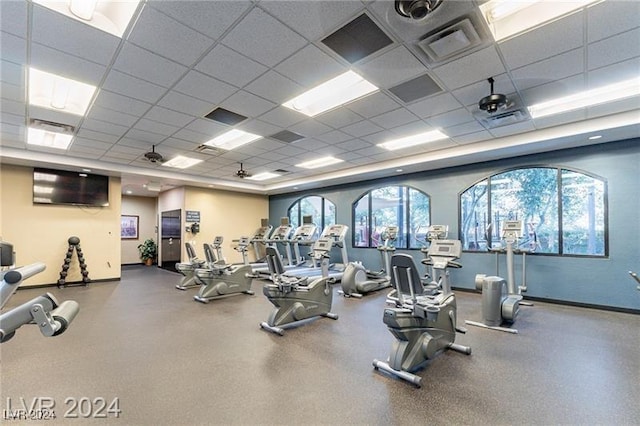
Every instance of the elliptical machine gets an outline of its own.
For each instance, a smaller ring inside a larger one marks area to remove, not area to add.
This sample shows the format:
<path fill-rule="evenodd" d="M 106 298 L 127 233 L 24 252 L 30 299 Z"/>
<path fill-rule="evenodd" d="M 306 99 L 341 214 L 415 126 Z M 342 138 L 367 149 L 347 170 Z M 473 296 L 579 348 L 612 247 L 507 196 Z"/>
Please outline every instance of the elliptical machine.
<path fill-rule="evenodd" d="M 46 293 L 31 300 L 0 315 L 0 343 L 4 343 L 12 338 L 20 327 L 26 324 L 36 324 L 44 336 L 49 337 L 60 335 L 65 331 L 74 319 L 79 311 L 78 303 L 70 300 L 59 303 L 51 293 Z M 46 264 L 38 262 L 26 266 L 0 271 L 0 309 L 2 309 L 16 291 L 22 281 L 45 270 Z M 13 267 L 15 258 L 12 245 L 6 242 L 0 242 L 0 268 Z"/>
<path fill-rule="evenodd" d="M 328 272 L 329 266 L 329 253 L 333 242 L 329 239 L 319 239 L 314 244 L 312 250 L 313 259 L 321 261 L 322 277 L 313 278 L 290 276 L 284 275 L 285 269 L 276 247 L 267 247 L 267 262 L 272 275 L 271 281 L 264 284 L 263 293 L 275 307 L 270 314 L 268 320 L 260 324 L 260 328 L 284 336 L 284 330 L 302 324 L 303 321 L 316 317 L 322 316 L 337 320 L 339 316 L 331 312 L 333 292 L 329 282 Z"/>
<path fill-rule="evenodd" d="M 202 267 L 205 262 L 197 257 L 193 245 L 186 241 L 185 246 L 189 261 L 187 262 L 176 263 L 175 267 L 183 276 L 179 284 L 175 287 L 180 290 L 187 290 L 187 289 L 199 286 L 199 284 L 195 278 L 195 270 Z"/>
<path fill-rule="evenodd" d="M 426 236 L 426 240 L 429 244 L 429 246 L 420 248 L 425 257 L 421 262 L 425 267 L 425 274 L 423 280 L 424 291 L 423 294 L 435 294 L 441 286 L 441 282 L 437 279 L 436 274 L 429 256 L 429 248 L 433 240 L 440 240 L 447 239 L 448 235 L 448 225 L 430 225 L 427 230 Z"/>
<path fill-rule="evenodd" d="M 390 356 L 386 362 L 374 359 L 373 367 L 387 372 L 420 387 L 422 378 L 413 373 L 428 361 L 447 349 L 451 349 L 468 355 L 472 353 L 470 347 L 454 343 L 457 332 L 465 333 L 466 329 L 457 326 L 457 309 L 455 295 L 451 290 L 448 267 L 460 268 L 461 264 L 454 261 L 461 256 L 461 243 L 457 240 L 434 240 L 428 250 L 428 258 L 436 272 L 442 276 L 440 291 L 434 295 L 420 296 L 423 288 L 417 267 L 412 257 L 406 254 L 395 254 L 391 261 L 393 283 L 396 288 L 395 297 L 391 297 L 386 301 L 393 306 L 384 309 L 383 321 L 396 339 L 392 344 Z"/>
<path fill-rule="evenodd" d="M 522 237 L 522 222 L 518 220 L 509 220 L 504 222 L 502 233 L 502 238 L 504 242 L 504 247 L 489 249 L 495 252 L 497 257 L 501 253 L 506 253 L 507 273 L 507 280 L 499 276 L 487 276 L 483 274 L 476 275 L 475 280 L 476 288 L 482 291 L 482 322 L 466 320 L 466 324 L 514 334 L 518 333 L 517 329 L 501 326 L 505 324 L 514 324 L 521 305 L 531 306 L 531 303 L 523 302 L 522 292 L 527 290 L 526 284 L 525 267 L 526 254 L 529 250 L 517 247 L 518 242 Z M 516 252 L 522 254 L 522 285 L 515 287 L 514 255 Z M 496 256 L 496 268 L 499 260 Z"/>
<path fill-rule="evenodd" d="M 397 249 L 392 244 L 397 240 L 398 230 L 398 226 L 386 226 L 381 233 L 383 244 L 376 247 L 380 254 L 383 267 L 380 271 L 374 271 L 366 270 L 361 262 L 350 262 L 345 269 L 342 277 L 341 284 L 342 289 L 338 292 L 346 297 L 352 297 L 361 298 L 364 294 L 386 288 L 391 286 L 390 267 L 391 254 Z"/>
<path fill-rule="evenodd" d="M 215 247 L 210 244 L 204 244 L 204 249 L 207 262 L 202 267 L 195 270 L 195 279 L 201 286 L 198 294 L 194 296 L 194 300 L 204 303 L 208 303 L 209 301 L 238 294 L 245 294 L 252 295 L 255 293 L 251 290 L 252 280 L 251 272 L 252 268 L 251 265 L 236 265 L 226 264 L 224 260 L 216 258 L 214 253 Z"/>

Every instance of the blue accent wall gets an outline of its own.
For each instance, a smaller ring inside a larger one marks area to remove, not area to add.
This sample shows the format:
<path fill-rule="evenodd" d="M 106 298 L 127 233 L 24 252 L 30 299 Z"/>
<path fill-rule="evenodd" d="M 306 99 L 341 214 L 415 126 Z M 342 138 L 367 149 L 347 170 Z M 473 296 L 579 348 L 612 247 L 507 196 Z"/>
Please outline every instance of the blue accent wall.
<path fill-rule="evenodd" d="M 458 167 L 324 188 L 309 191 L 271 196 L 269 202 L 270 221 L 275 225 L 279 218 L 287 215 L 287 208 L 303 195 L 321 195 L 336 203 L 337 223 L 352 226 L 352 203 L 365 192 L 373 188 L 390 184 L 410 185 L 431 195 L 431 224 L 449 224 L 449 238 L 458 238 L 458 194 L 484 177 L 506 169 L 535 165 L 544 165 L 577 169 L 603 177 L 608 181 L 609 254 L 607 258 L 585 258 L 564 256 L 528 255 L 526 261 L 527 296 L 571 303 L 605 306 L 616 309 L 640 310 L 640 292 L 636 290 L 636 284 L 628 274 L 629 269 L 640 272 L 640 138 L 635 139 L 462 166 Z M 487 253 L 464 253 L 461 259 L 462 269 L 451 271 L 453 287 L 474 289 L 475 274 L 494 275 L 496 270 L 496 255 Z M 382 267 L 378 251 L 374 249 L 352 248 L 350 231 L 347 242 L 349 261 L 361 260 L 368 269 L 378 269 Z M 521 282 L 521 256 L 515 256 L 516 284 Z M 424 257 L 419 250 L 406 251 L 418 262 Z M 506 277 L 505 258 L 501 255 L 499 264 L 501 276 Z M 332 253 L 332 259 L 337 260 L 340 253 Z"/>

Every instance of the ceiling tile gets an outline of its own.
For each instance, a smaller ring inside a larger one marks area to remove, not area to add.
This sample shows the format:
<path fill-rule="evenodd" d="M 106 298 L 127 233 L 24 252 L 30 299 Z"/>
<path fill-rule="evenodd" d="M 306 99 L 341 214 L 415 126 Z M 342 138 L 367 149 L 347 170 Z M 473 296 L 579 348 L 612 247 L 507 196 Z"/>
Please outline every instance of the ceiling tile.
<path fill-rule="evenodd" d="M 279 106 L 260 116 L 260 120 L 278 126 L 285 127 L 289 127 L 304 120 L 305 116 L 290 109 L 280 106 Z"/>
<path fill-rule="evenodd" d="M 22 86 L 25 84 L 25 74 L 23 66 L 19 64 L 3 60 L 0 63 L 0 81 L 8 83 L 15 85 Z"/>
<path fill-rule="evenodd" d="M 369 118 L 397 109 L 400 105 L 384 92 L 379 91 L 349 103 L 346 107 L 350 110 L 365 118 Z"/>
<path fill-rule="evenodd" d="M 640 75 L 640 57 L 638 57 L 633 59 L 621 62 L 608 66 L 604 67 L 588 72 L 588 87 L 593 88 L 608 85 L 615 81 L 622 81 L 636 77 Z"/>
<path fill-rule="evenodd" d="M 583 12 L 578 12 L 505 41 L 499 46 L 508 67 L 514 69 L 533 63 L 582 46 L 584 41 L 583 21 L 584 17 Z M 485 77 L 491 77 L 491 73 Z"/>
<path fill-rule="evenodd" d="M 0 53 L 2 60 L 18 63 L 26 63 L 27 44 L 25 39 L 5 32 L 0 32 Z"/>
<path fill-rule="evenodd" d="M 251 119 L 242 123 L 235 127 L 235 128 L 252 133 L 260 135 L 269 135 L 278 132 L 281 128 L 265 122 L 259 120 Z"/>
<path fill-rule="evenodd" d="M 329 145 L 316 139 L 310 138 L 300 140 L 293 143 L 295 147 L 308 151 L 314 151 L 314 152 L 318 149 L 328 146 Z"/>
<path fill-rule="evenodd" d="M 112 144 L 118 141 L 120 137 L 118 136 L 86 129 L 81 127 L 77 134 L 80 137 L 93 140 L 102 142 L 106 144 Z"/>
<path fill-rule="evenodd" d="M 151 144 L 157 144 L 164 140 L 168 136 L 149 132 L 149 131 L 132 128 L 128 131 L 126 135 L 126 139 L 131 139 L 139 141 L 147 142 Z"/>
<path fill-rule="evenodd" d="M 306 45 L 306 40 L 260 9 L 255 8 L 221 40 L 225 45 L 265 65 L 272 67 Z"/>
<path fill-rule="evenodd" d="M 90 61 L 105 65 L 110 63 L 120 42 L 119 38 L 115 36 L 36 4 L 33 4 L 33 20 L 31 37 L 33 41 Z M 62 27 L 64 31 L 64 37 L 60 36 Z"/>
<path fill-rule="evenodd" d="M 334 128 L 340 128 L 357 122 L 362 120 L 362 117 L 355 113 L 344 107 L 339 107 L 325 113 L 319 115 L 315 117 L 315 119 L 325 124 Z"/>
<path fill-rule="evenodd" d="M 314 41 L 324 37 L 334 31 L 339 25 L 344 23 L 349 19 L 345 19 L 351 16 L 355 17 L 357 12 L 363 9 L 363 4 L 356 1 L 321 1 L 305 2 L 277 1 L 267 1 L 260 4 L 261 7 L 280 20 L 311 41 Z"/>
<path fill-rule="evenodd" d="M 17 115 L 24 115 L 25 111 L 25 103 L 7 99 L 3 98 L 0 101 L 0 110 L 4 113 L 9 113 Z"/>
<path fill-rule="evenodd" d="M 3 125 L 6 124 L 17 126 L 24 126 L 25 124 L 25 116 L 23 115 L 18 115 L 2 112 L 0 114 L 0 121 Z"/>
<path fill-rule="evenodd" d="M 245 87 L 245 90 L 276 103 L 280 104 L 287 101 L 303 92 L 305 90 L 300 85 L 274 71 L 268 71 Z"/>
<path fill-rule="evenodd" d="M 536 130 L 534 126 L 533 121 L 529 120 L 529 121 L 522 122 L 510 125 L 489 129 L 489 131 L 493 136 L 498 137 L 502 137 L 531 131 Z"/>
<path fill-rule="evenodd" d="M 311 118 L 308 118 L 301 122 L 290 127 L 289 131 L 290 130 L 308 137 L 312 136 L 316 136 L 327 132 L 332 130 L 332 128 Z"/>
<path fill-rule="evenodd" d="M 137 116 L 143 115 L 152 106 L 148 103 L 144 102 L 125 96 L 105 90 L 101 90 L 98 95 L 94 104 L 94 107 L 99 106 L 119 112 Z"/>
<path fill-rule="evenodd" d="M 417 76 L 425 73 L 426 67 L 420 62 L 416 58 L 405 46 L 399 46 L 389 51 L 380 55 L 369 61 L 356 67 L 368 81 L 381 88 L 389 88 L 397 84 Z"/>
<path fill-rule="evenodd" d="M 159 106 L 154 106 L 146 113 L 145 118 L 158 122 L 169 124 L 178 127 L 182 127 L 193 121 L 195 117 L 175 111 Z"/>
<path fill-rule="evenodd" d="M 194 67 L 200 71 L 206 74 L 238 87 L 242 87 L 260 75 L 267 71 L 266 67 L 222 45 L 218 45 Z"/>
<path fill-rule="evenodd" d="M 116 110 L 105 108 L 97 104 L 94 104 L 87 115 L 88 118 L 93 119 L 99 120 L 115 124 L 126 126 L 132 126 L 140 117 L 120 112 Z"/>
<path fill-rule="evenodd" d="M 467 134 L 479 132 L 485 129 L 482 125 L 476 121 L 473 121 L 462 124 L 447 127 L 443 129 L 443 133 L 444 133 L 451 138 Z"/>
<path fill-rule="evenodd" d="M 187 73 L 178 83 L 173 89 L 177 91 L 197 98 L 213 104 L 218 104 L 237 90 L 235 87 L 196 71 L 192 70 Z"/>
<path fill-rule="evenodd" d="M 352 139 L 352 137 L 345 133 L 338 130 L 335 130 L 318 136 L 317 135 L 317 139 L 321 140 L 330 144 L 335 144 L 346 141 Z"/>
<path fill-rule="evenodd" d="M 27 1 L 0 1 L 0 26 L 3 32 L 11 33 L 25 38 L 27 34 L 27 25 L 28 21 L 27 16 Z"/>
<path fill-rule="evenodd" d="M 88 84 L 96 86 L 101 82 L 107 69 L 106 67 L 47 47 L 36 43 L 31 43 L 31 65 L 35 68 L 79 81 Z"/>
<path fill-rule="evenodd" d="M 486 140 L 488 140 L 492 138 L 491 134 L 488 131 L 484 130 L 483 131 L 464 135 L 457 136 L 452 138 L 456 144 L 460 145 L 464 145 Z"/>
<path fill-rule="evenodd" d="M 198 147 L 200 145 L 197 143 L 171 137 L 164 140 L 161 145 L 163 147 L 169 147 L 182 150 L 186 150 L 190 151 Z"/>
<path fill-rule="evenodd" d="M 188 130 L 199 133 L 203 135 L 208 135 L 209 140 L 216 135 L 227 131 L 231 128 L 222 124 L 203 118 L 199 118 L 194 120 L 185 127 L 186 130 Z"/>
<path fill-rule="evenodd" d="M 213 135 L 209 135 L 198 132 L 193 131 L 186 128 L 183 128 L 177 132 L 171 137 L 187 141 L 192 142 L 199 144 L 202 144 L 207 141 L 211 139 Z M 191 122 L 190 126 L 194 124 Z"/>
<path fill-rule="evenodd" d="M 186 70 L 186 67 L 170 61 L 130 43 L 126 42 L 112 67 L 115 69 L 150 82 L 166 87 L 172 86 Z"/>
<path fill-rule="evenodd" d="M 464 107 L 459 109 L 430 117 L 426 120 L 434 127 L 439 128 L 444 128 L 453 126 L 464 123 L 470 122 L 475 120 L 471 114 Z"/>
<path fill-rule="evenodd" d="M 393 111 L 388 112 L 372 118 L 371 117 L 371 121 L 385 128 L 391 128 L 415 121 L 416 121 L 417 117 L 412 113 L 408 110 L 404 108 L 400 108 Z"/>
<path fill-rule="evenodd" d="M 359 137 L 367 135 L 381 131 L 383 128 L 377 125 L 372 122 L 367 120 L 361 121 L 341 128 L 341 131 L 355 137 Z"/>
<path fill-rule="evenodd" d="M 215 39 L 219 38 L 230 26 L 234 22 L 240 17 L 245 10 L 252 6 L 251 2 L 246 0 L 222 1 L 181 1 L 155 0 L 147 3 L 152 7 L 170 16 L 180 22 L 206 35 Z"/>
<path fill-rule="evenodd" d="M 512 71 L 512 75 L 516 86 L 521 90 L 527 89 L 554 80 L 562 79 L 577 74 L 584 72 L 584 48 L 579 48 L 552 57 Z"/>
<path fill-rule="evenodd" d="M 85 118 L 82 124 L 82 128 L 85 129 L 108 134 L 119 137 L 124 135 L 128 130 L 129 127 L 95 119 Z"/>
<path fill-rule="evenodd" d="M 605 2 L 600 2 L 588 8 L 587 9 L 587 38 L 589 43 L 638 27 L 640 24 L 640 2 L 636 1 L 609 1 Z"/>
<path fill-rule="evenodd" d="M 522 99 L 525 105 L 530 106 L 534 104 L 550 100 L 555 98 L 573 94 L 577 92 L 585 90 L 586 86 L 585 76 L 582 74 L 570 77 L 561 80 L 555 81 L 529 89 L 522 91 L 521 94 Z"/>
<path fill-rule="evenodd" d="M 175 126 L 169 125 L 154 121 L 143 118 L 137 122 L 133 128 L 139 130 L 152 133 L 159 134 L 165 136 L 170 136 L 181 128 Z"/>
<path fill-rule="evenodd" d="M 360 150 L 366 148 L 370 148 L 374 145 L 361 139 L 353 139 L 348 141 L 337 144 L 334 145 L 339 149 L 346 151 L 353 151 Z"/>
<path fill-rule="evenodd" d="M 2 98 L 17 101 L 22 103 L 26 102 L 26 94 L 23 85 L 16 85 L 4 82 L 0 82 L 0 95 Z"/>
<path fill-rule="evenodd" d="M 198 117 L 202 117 L 208 113 L 213 109 L 213 105 L 182 94 L 175 91 L 170 91 L 161 99 L 158 105 L 180 112 L 192 115 Z"/>
<path fill-rule="evenodd" d="M 256 141 L 252 143 L 257 147 L 266 151 L 275 151 L 286 146 L 287 144 L 283 142 L 267 138 L 263 138 Z"/>
<path fill-rule="evenodd" d="M 434 69 L 433 73 L 440 79 L 449 90 L 453 90 L 476 82 L 480 80 L 485 80 L 489 77 L 505 73 L 505 68 L 493 45 L 486 48 L 445 64 Z"/>
<path fill-rule="evenodd" d="M 152 103 L 154 103 L 160 99 L 166 91 L 166 89 L 162 87 L 112 69 L 108 74 L 103 86 L 105 89 L 140 100 Z"/>
<path fill-rule="evenodd" d="M 150 7 L 145 7 L 127 40 L 150 51 L 185 65 L 189 66 L 212 46 L 213 40 L 195 31 Z"/>
<path fill-rule="evenodd" d="M 103 154 L 114 145 L 110 142 L 101 141 L 97 139 L 92 139 L 80 136 L 74 139 L 72 146 L 75 147 L 79 147 L 92 148 L 95 152 L 99 152 Z M 95 135 L 96 133 L 92 133 Z"/>
<path fill-rule="evenodd" d="M 435 95 L 406 107 L 420 118 L 426 118 L 430 116 L 460 108 L 462 106 L 450 93 L 445 93 L 443 94 Z"/>
<path fill-rule="evenodd" d="M 588 61 L 588 69 L 591 70 L 636 57 L 640 57 L 640 26 L 639 28 L 596 42 L 589 44 L 587 53 Z"/>
<path fill-rule="evenodd" d="M 272 109 L 278 105 L 276 103 L 270 102 L 245 91 L 238 91 L 221 103 L 223 107 L 254 118 Z"/>
<path fill-rule="evenodd" d="M 316 85 L 347 71 L 347 69 L 317 47 L 313 45 L 308 45 L 278 65 L 275 70 L 307 88 Z"/>

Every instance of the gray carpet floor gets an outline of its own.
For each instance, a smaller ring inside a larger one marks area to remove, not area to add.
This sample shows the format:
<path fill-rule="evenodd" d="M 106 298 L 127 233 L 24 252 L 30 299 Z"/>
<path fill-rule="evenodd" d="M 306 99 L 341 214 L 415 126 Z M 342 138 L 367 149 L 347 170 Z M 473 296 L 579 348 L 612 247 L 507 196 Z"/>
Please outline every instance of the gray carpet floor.
<path fill-rule="evenodd" d="M 94 283 L 87 287 L 47 288 L 60 300 L 78 300 L 82 310 L 66 334 L 45 339 L 34 326 L 23 326 L 12 340 L 1 345 L 1 405 L 4 424 L 34 424 L 23 420 L 7 420 L 9 402 L 13 410 L 31 402 L 54 401 L 56 418 L 43 424 L 120 424 L 133 425 L 268 424 L 272 425 L 329 424 L 406 425 L 431 424 L 511 425 L 516 424 L 640 424 L 640 316 L 621 313 L 542 303 L 523 308 L 515 326 L 520 332 L 515 335 L 471 327 L 466 335 L 459 335 L 456 342 L 473 347 L 470 356 L 451 351 L 441 354 L 418 373 L 423 379 L 422 389 L 372 369 L 373 358 L 387 358 L 393 338 L 381 320 L 386 290 L 356 300 L 338 297 L 336 284 L 333 311 L 341 316 L 337 321 L 323 318 L 286 332 L 282 337 L 260 330 L 259 323 L 266 320 L 272 306 L 262 294 L 262 281 L 254 281 L 255 296 L 241 295 L 204 304 L 192 300 L 198 289 L 180 291 L 174 288 L 181 276 L 153 267 L 125 267 L 120 282 Z M 480 319 L 480 294 L 458 292 L 458 320 Z M 7 309 L 40 294 L 44 289 L 20 290 L 10 301 Z M 119 415 L 99 408 L 105 403 L 118 402 Z M 64 418 L 67 411 L 80 418 Z"/>

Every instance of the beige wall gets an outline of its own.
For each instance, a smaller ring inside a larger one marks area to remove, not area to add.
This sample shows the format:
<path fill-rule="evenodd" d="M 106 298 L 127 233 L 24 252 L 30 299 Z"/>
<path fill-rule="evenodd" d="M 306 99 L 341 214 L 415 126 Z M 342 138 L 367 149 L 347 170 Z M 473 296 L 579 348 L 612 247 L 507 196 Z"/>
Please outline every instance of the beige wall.
<path fill-rule="evenodd" d="M 33 168 L 3 165 L 0 171 L 0 230 L 3 240 L 13 243 L 16 254 L 16 264 L 21 265 L 37 262 L 44 262 L 47 267 L 45 271 L 30 278 L 22 285 L 53 284 L 57 282 L 68 246 L 67 240 L 71 236 L 80 237 L 80 243 L 91 279 L 119 279 L 121 275 L 120 263 L 121 255 L 120 232 L 121 190 L 120 178 L 111 177 L 109 185 L 109 207 L 97 207 L 33 205 L 32 200 L 32 190 Z M 67 278 L 68 282 L 81 281 L 81 276 L 75 255 Z"/>
<path fill-rule="evenodd" d="M 135 264 L 141 262 L 137 246 L 147 239 L 152 239 L 158 242 L 157 233 L 157 209 L 158 199 L 155 197 L 141 197 L 122 195 L 121 215 L 129 215 L 138 216 L 138 239 L 125 239 L 121 240 L 121 264 Z"/>
<path fill-rule="evenodd" d="M 268 217 L 268 196 L 238 193 L 203 188 L 187 187 L 185 193 L 185 200 L 182 217 L 183 225 L 183 241 L 190 241 L 194 243 L 198 257 L 204 258 L 204 253 L 202 247 L 202 243 L 211 243 L 216 235 L 224 237 L 223 254 L 228 262 L 237 263 L 242 261 L 241 255 L 231 248 L 232 239 L 237 239 L 241 236 L 250 236 L 260 225 L 260 219 Z M 200 211 L 200 233 L 194 235 L 184 231 L 186 226 L 185 215 L 185 210 Z M 182 256 L 183 262 L 187 257 L 183 247 Z"/>

